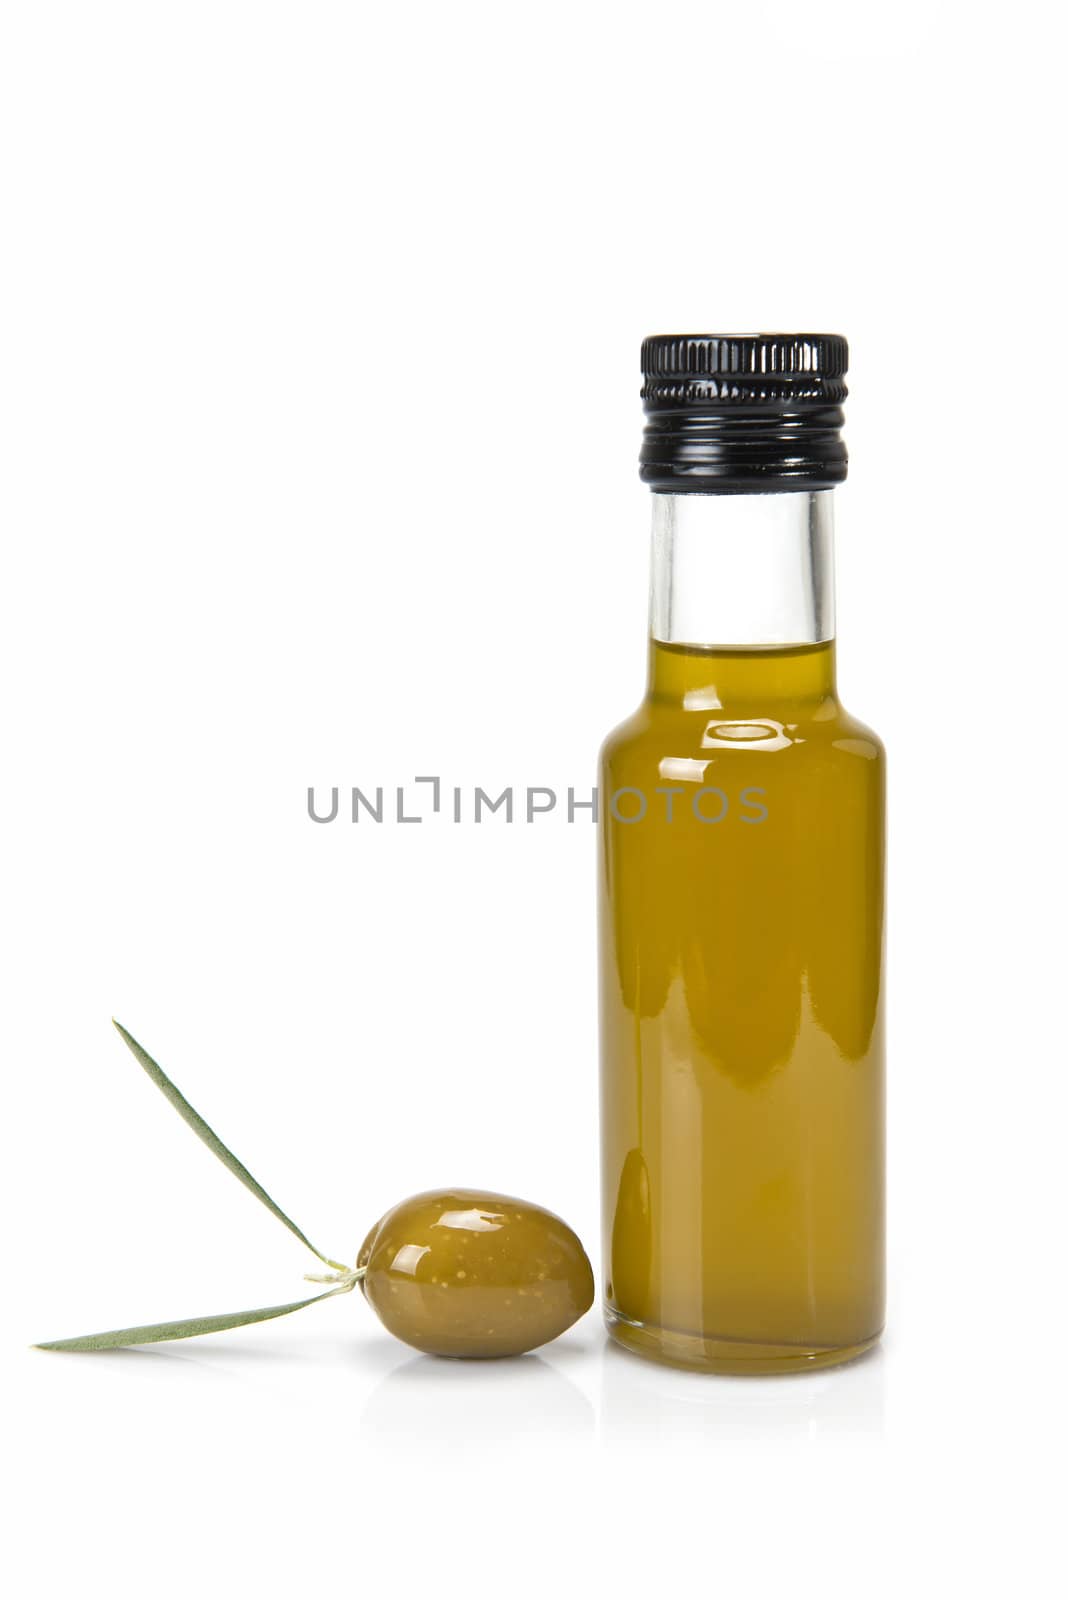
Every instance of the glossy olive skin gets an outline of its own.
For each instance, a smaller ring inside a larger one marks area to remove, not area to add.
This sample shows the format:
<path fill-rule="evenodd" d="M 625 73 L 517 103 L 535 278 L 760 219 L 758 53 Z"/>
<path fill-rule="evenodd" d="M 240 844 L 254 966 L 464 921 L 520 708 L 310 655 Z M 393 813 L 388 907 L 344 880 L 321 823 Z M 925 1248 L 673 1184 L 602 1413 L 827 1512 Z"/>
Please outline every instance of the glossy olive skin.
<path fill-rule="evenodd" d="M 595 1294 L 592 1268 L 578 1237 L 560 1218 L 538 1206 L 510 1197 L 463 1188 L 422 1193 L 389 1210 L 369 1232 L 356 1263 L 366 1269 L 361 1288 L 388 1331 L 424 1353 L 450 1357 L 485 1359 L 521 1354 L 558 1337 L 590 1308 Z"/>

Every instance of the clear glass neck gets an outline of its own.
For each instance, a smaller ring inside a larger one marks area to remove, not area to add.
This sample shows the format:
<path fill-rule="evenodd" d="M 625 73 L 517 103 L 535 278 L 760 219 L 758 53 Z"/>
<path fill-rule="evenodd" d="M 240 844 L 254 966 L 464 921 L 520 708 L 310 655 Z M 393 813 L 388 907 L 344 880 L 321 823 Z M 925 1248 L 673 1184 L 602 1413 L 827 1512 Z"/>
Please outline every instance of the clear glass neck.
<path fill-rule="evenodd" d="M 650 632 L 653 642 L 705 651 L 747 651 L 780 650 L 823 644 L 834 638 L 833 489 L 785 493 L 707 495 L 654 493 Z"/>

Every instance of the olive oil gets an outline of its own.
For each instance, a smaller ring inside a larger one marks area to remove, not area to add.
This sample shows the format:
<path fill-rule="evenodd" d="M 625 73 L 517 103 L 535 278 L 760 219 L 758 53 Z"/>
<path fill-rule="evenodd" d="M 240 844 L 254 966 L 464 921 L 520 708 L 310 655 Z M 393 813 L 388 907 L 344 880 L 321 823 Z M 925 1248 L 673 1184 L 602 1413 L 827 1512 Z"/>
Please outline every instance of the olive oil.
<path fill-rule="evenodd" d="M 782 1372 L 832 1364 L 860 1353 L 877 1339 L 883 1320 L 883 750 L 877 737 L 838 703 L 830 619 L 829 499 L 825 463 L 816 489 L 653 496 L 658 515 L 648 693 L 639 710 L 607 739 L 602 753 L 600 874 L 603 1176 L 606 1313 L 616 1341 L 654 1359 L 715 1372 Z M 708 644 L 657 636 L 709 634 Z"/>

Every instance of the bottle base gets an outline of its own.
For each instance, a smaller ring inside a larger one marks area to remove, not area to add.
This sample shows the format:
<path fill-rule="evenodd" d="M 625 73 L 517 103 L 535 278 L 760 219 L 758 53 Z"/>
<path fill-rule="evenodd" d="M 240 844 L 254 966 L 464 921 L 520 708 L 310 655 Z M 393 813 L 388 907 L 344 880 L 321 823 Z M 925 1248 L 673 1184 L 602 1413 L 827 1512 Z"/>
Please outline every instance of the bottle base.
<path fill-rule="evenodd" d="M 628 1320 L 610 1308 L 605 1311 L 606 1326 L 611 1339 L 627 1351 L 666 1366 L 714 1375 L 743 1376 L 777 1375 L 817 1370 L 839 1365 L 856 1359 L 872 1349 L 879 1341 L 881 1330 L 854 1344 L 830 1347 L 802 1344 L 762 1343 L 711 1338 L 652 1327 Z"/>

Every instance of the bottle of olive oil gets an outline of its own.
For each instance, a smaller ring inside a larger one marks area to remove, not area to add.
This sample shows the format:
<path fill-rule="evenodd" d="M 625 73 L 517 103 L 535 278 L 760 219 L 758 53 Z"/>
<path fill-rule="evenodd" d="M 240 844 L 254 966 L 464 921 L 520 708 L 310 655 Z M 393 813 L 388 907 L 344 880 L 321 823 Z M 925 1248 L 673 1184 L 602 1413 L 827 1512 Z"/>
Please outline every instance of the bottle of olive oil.
<path fill-rule="evenodd" d="M 838 335 L 654 336 L 643 345 L 645 428 L 640 474 L 652 491 L 653 533 L 648 692 L 636 713 L 606 739 L 600 763 L 600 894 L 605 1305 L 610 1335 L 628 1349 L 666 1363 L 709 1372 L 765 1374 L 823 1367 L 857 1356 L 876 1341 L 883 1325 L 884 1227 L 883 935 L 884 757 L 879 738 L 844 710 L 836 693 L 833 578 L 833 489 L 847 474 L 841 431 L 848 346 Z"/>

